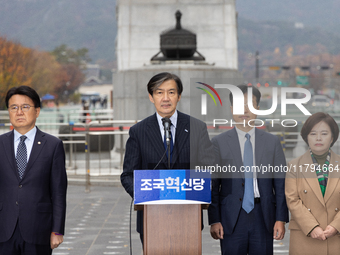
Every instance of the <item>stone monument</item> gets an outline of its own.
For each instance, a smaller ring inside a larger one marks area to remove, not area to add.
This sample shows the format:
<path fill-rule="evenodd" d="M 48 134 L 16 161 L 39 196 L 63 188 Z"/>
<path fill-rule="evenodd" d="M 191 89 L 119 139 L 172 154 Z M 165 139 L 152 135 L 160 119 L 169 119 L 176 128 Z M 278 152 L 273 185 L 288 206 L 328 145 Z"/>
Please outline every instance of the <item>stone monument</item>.
<path fill-rule="evenodd" d="M 114 119 L 119 120 L 140 120 L 156 112 L 153 105 L 149 100 L 146 87 L 147 83 L 152 76 L 160 72 L 169 72 L 177 74 L 182 80 L 184 88 L 181 100 L 177 106 L 180 111 L 190 114 L 190 89 L 193 80 L 212 78 L 237 83 L 242 83 L 242 77 L 238 71 L 237 40 L 237 28 L 235 4 L 235 0 L 117 0 L 117 22 L 118 26 L 116 51 L 118 67 L 117 73 L 113 76 L 114 92 Z M 220 109 L 219 114 L 223 113 L 224 109 Z M 204 116 L 200 116 L 201 119 L 206 120 Z"/>

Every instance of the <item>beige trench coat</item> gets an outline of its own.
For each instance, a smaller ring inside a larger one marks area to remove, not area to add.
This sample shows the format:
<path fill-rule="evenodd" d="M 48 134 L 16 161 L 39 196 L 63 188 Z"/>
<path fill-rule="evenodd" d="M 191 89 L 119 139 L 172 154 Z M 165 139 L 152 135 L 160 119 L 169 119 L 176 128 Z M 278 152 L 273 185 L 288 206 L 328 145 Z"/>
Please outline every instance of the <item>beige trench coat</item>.
<path fill-rule="evenodd" d="M 340 231 L 340 183 L 339 179 L 340 175 L 340 156 L 332 152 L 329 169 L 329 177 L 324 198 L 322 195 L 318 180 L 315 172 L 312 168 L 313 162 L 309 150 L 305 154 L 289 162 L 286 177 L 285 189 L 287 204 L 291 213 L 291 217 L 289 225 L 290 233 L 290 241 L 289 252 L 293 255 L 307 255 L 340 255 L 340 233 L 324 241 L 317 240 L 307 236 L 315 226 L 319 225 L 323 229 L 330 225 Z"/>

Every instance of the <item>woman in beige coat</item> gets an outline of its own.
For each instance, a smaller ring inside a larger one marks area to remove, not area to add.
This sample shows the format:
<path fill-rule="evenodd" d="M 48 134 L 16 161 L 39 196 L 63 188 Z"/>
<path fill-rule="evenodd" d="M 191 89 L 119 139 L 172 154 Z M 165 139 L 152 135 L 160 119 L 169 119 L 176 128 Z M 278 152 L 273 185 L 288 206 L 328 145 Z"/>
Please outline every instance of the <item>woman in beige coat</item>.
<path fill-rule="evenodd" d="M 338 138 L 339 132 L 338 126 L 331 116 L 322 112 L 318 112 L 309 117 L 301 129 L 301 136 L 310 148 L 301 156 L 289 162 L 286 178 L 285 190 L 287 203 L 289 209 L 291 213 L 291 219 L 289 224 L 290 234 L 290 241 L 289 252 L 293 255 L 327 255 L 340 255 L 340 183 L 339 179 L 340 175 L 340 156 L 336 154 L 330 149 Z"/>

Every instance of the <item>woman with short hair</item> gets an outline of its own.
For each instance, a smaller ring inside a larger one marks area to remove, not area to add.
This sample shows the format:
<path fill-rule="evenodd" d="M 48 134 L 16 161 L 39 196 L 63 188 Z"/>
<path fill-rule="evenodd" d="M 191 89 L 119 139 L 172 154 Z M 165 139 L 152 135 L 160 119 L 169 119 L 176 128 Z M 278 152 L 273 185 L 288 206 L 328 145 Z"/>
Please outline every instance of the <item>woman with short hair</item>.
<path fill-rule="evenodd" d="M 291 214 L 291 219 L 289 224 L 290 234 L 290 243 L 289 250 L 290 254 L 299 255 L 312 254 L 323 255 L 340 254 L 340 212 L 340 180 L 339 182 L 340 173 L 339 164 L 340 160 L 340 156 L 334 153 L 331 148 L 338 139 L 339 131 L 338 125 L 329 114 L 318 112 L 309 117 L 301 129 L 301 135 L 303 139 L 307 144 L 309 148 L 303 155 L 289 162 L 286 178 L 285 189 L 287 204 Z"/>

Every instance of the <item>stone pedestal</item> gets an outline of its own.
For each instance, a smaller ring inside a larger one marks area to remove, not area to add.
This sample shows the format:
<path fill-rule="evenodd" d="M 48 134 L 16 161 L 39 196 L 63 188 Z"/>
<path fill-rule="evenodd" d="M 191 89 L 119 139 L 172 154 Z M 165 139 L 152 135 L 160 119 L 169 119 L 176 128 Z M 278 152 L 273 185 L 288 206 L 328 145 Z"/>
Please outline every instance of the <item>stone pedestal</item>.
<path fill-rule="evenodd" d="M 167 64 L 169 65 L 145 66 L 144 68 L 121 71 L 116 74 L 114 84 L 115 84 L 114 97 L 114 118 L 117 120 L 141 120 L 155 112 L 155 107 L 149 100 L 147 88 L 147 84 L 151 77 L 160 72 L 168 72 L 176 74 L 181 78 L 183 85 L 183 92 L 180 101 L 177 106 L 177 109 L 185 113 L 190 114 L 192 109 L 190 109 L 190 90 L 196 89 L 196 85 L 191 82 L 194 80 L 201 80 L 203 83 L 206 79 L 219 81 L 237 85 L 242 83 L 242 77 L 238 71 L 206 65 L 207 66 L 202 66 L 186 64 Z M 221 116 L 221 110 L 225 110 L 225 114 L 229 114 L 230 110 L 228 107 L 229 98 L 223 98 L 226 103 L 222 109 L 218 108 L 218 115 Z M 195 117 L 204 120 L 206 120 L 197 115 L 197 109 L 195 109 Z M 209 116 L 210 120 L 214 116 Z"/>
<path fill-rule="evenodd" d="M 161 32 L 175 27 L 175 11 L 180 10 L 182 14 L 182 27 L 191 31 L 197 34 L 197 49 L 206 59 L 207 63 L 214 63 L 216 67 L 231 69 L 238 69 L 237 42 L 237 26 L 236 17 L 235 0 L 117 0 L 117 23 L 118 27 L 117 40 L 117 49 L 116 49 L 118 65 L 118 70 L 122 71 L 139 68 L 149 64 L 150 58 L 160 51 L 160 36 Z"/>

